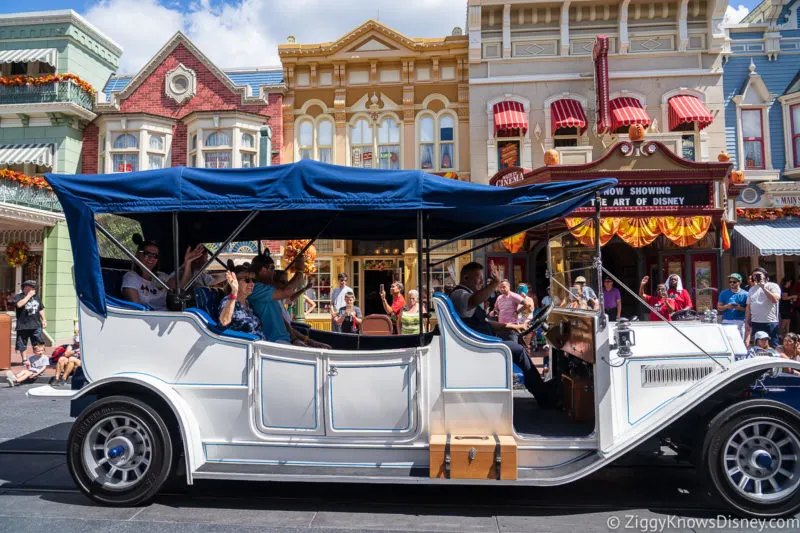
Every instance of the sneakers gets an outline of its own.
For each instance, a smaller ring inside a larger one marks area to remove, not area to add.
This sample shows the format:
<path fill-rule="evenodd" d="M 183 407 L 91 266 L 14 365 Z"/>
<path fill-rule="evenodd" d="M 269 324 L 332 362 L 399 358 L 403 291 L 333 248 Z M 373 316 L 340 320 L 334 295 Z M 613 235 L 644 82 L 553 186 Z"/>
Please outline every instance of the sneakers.
<path fill-rule="evenodd" d="M 8 387 L 13 387 L 17 385 L 16 378 L 12 371 L 10 370 L 9 370 L 5 372 L 5 378 L 8 384 Z"/>

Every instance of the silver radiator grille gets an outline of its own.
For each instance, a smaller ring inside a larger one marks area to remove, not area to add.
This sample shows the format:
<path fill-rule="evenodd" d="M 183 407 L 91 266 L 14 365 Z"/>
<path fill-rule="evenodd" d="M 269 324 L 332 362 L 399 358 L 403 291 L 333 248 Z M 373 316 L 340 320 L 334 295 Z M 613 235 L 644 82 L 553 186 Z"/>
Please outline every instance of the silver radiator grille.
<path fill-rule="evenodd" d="M 684 365 L 674 364 L 672 365 L 643 365 L 641 368 L 641 379 L 642 387 L 657 387 L 670 386 L 699 381 L 714 371 L 714 365 Z"/>

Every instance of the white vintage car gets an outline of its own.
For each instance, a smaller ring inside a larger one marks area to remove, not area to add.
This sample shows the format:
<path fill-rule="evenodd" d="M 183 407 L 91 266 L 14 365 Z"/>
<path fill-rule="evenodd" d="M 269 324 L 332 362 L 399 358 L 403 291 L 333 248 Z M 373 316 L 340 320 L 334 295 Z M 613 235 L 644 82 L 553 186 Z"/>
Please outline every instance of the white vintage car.
<path fill-rule="evenodd" d="M 187 243 L 269 238 L 417 238 L 417 280 L 424 279 L 425 251 L 430 265 L 431 240 L 480 239 L 489 243 L 565 216 L 615 180 L 547 184 L 509 189 L 458 182 L 415 171 L 354 170 L 305 161 L 291 165 L 247 170 L 168 169 L 119 175 L 47 175 L 64 208 L 73 247 L 85 384 L 72 398 L 76 420 L 69 436 L 68 465 L 77 486 L 91 498 L 107 505 L 136 505 L 151 499 L 171 476 L 182 476 L 189 485 L 200 479 L 321 481 L 325 482 L 552 485 L 573 482 L 605 466 L 653 437 L 660 437 L 704 472 L 711 488 L 734 510 L 757 516 L 780 516 L 800 509 L 800 420 L 797 411 L 775 401 L 747 397 L 748 387 L 772 368 L 799 368 L 800 362 L 763 358 L 737 359 L 746 349 L 736 329 L 709 322 L 608 323 L 603 313 L 563 307 L 539 309 L 533 321 L 545 327 L 552 356 L 551 382 L 563 391 L 565 410 L 539 409 L 530 394 L 515 390 L 511 351 L 501 341 L 472 331 L 460 320 L 447 296 L 437 293 L 430 301 L 439 326 L 419 335 L 374 337 L 311 331 L 310 335 L 334 346 L 330 351 L 267 342 L 220 326 L 201 294 L 188 308 L 182 291 L 171 292 L 172 311 L 157 311 L 113 297 L 112 278 L 98 252 L 98 240 L 115 242 L 129 258 L 144 266 L 99 220 L 107 214 L 122 215 L 162 243 L 162 271 L 174 265 Z M 551 282 L 555 292 L 563 289 L 569 270 L 558 254 L 559 239 L 550 240 Z M 594 279 L 603 276 L 599 247 L 595 252 Z"/>

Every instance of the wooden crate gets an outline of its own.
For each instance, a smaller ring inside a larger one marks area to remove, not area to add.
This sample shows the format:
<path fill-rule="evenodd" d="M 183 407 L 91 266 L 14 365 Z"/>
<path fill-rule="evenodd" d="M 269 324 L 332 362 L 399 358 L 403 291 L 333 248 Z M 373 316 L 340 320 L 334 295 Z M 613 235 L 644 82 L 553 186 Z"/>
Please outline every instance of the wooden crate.
<path fill-rule="evenodd" d="M 478 479 L 494 479 L 513 480 L 517 479 L 517 447 L 515 439 L 511 436 L 479 435 L 432 435 L 430 442 L 430 478 Z M 498 454 L 499 458 L 500 475 L 497 474 L 498 462 Z M 447 467 L 449 459 L 449 472 Z"/>
<path fill-rule="evenodd" d="M 567 415 L 575 421 L 581 423 L 594 423 L 594 397 L 593 384 L 591 380 L 587 378 L 573 378 L 566 375 L 562 375 L 563 393 L 563 403 Z"/>

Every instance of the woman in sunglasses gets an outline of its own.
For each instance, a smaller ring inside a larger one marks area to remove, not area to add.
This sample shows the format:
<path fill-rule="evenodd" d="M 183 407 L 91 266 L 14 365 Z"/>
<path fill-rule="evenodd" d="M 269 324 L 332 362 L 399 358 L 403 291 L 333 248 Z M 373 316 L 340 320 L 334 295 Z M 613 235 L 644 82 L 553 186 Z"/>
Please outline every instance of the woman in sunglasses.
<path fill-rule="evenodd" d="M 167 292 L 162 285 L 155 281 L 149 273 L 134 263 L 133 269 L 124 275 L 122 281 L 122 295 L 125 300 L 150 306 L 155 310 L 167 310 L 166 300 Z M 160 252 L 159 246 L 155 241 L 145 240 L 140 234 L 134 234 L 132 240 L 137 246 L 136 256 L 147 268 L 151 272 L 167 284 L 170 288 L 174 288 L 176 284 L 175 275 L 171 276 L 157 270 L 159 264 Z M 199 245 L 196 249 L 188 248 L 184 258 L 184 265 L 192 263 L 203 251 Z M 182 267 L 181 287 L 188 283 L 191 271 Z"/>
<path fill-rule="evenodd" d="M 264 337 L 260 320 L 253 312 L 248 303 L 247 299 L 253 291 L 255 282 L 254 275 L 250 270 L 250 264 L 248 263 L 234 267 L 230 260 L 226 275 L 226 279 L 229 289 L 227 296 L 221 301 L 219 309 L 220 324 L 234 330 L 256 335 L 263 341 Z"/>

